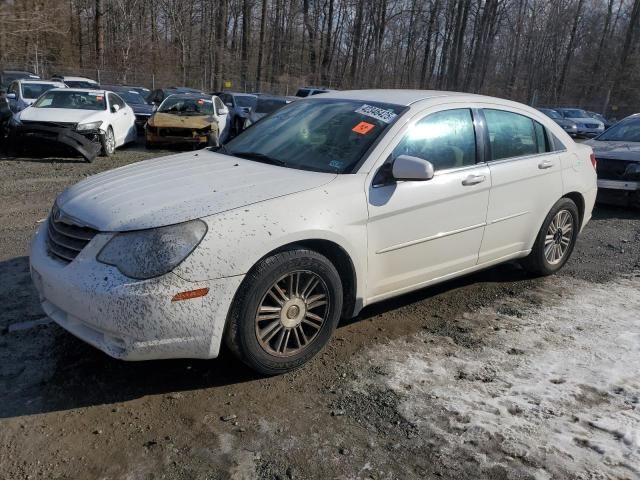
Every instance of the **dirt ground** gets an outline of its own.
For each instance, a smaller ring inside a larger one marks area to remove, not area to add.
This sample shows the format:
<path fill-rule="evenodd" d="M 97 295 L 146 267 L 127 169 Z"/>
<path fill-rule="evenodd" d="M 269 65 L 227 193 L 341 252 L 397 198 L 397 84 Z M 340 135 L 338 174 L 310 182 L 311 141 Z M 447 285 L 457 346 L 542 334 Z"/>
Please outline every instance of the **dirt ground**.
<path fill-rule="evenodd" d="M 259 378 L 227 354 L 213 361 L 186 360 L 127 363 L 116 361 L 78 340 L 44 318 L 28 274 L 28 240 L 48 213 L 57 192 L 88 175 L 165 153 L 133 147 L 89 164 L 73 159 L 0 159 L 0 479 L 9 479 L 393 479 L 640 479 L 640 240 L 640 213 L 598 206 L 567 267 L 555 277 L 533 279 L 512 263 L 369 307 L 353 320 L 342 323 L 329 347 L 302 370 L 276 378 Z"/>

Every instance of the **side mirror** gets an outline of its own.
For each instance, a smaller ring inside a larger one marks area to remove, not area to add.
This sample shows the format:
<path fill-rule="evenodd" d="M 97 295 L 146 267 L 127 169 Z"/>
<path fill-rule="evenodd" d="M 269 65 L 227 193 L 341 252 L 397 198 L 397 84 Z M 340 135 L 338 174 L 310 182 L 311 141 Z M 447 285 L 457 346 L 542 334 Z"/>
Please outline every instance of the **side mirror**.
<path fill-rule="evenodd" d="M 218 114 L 221 115 L 227 115 L 229 113 L 229 109 L 227 108 L 219 108 L 218 110 Z"/>
<path fill-rule="evenodd" d="M 431 162 L 417 157 L 406 155 L 399 155 L 394 161 L 392 167 L 392 175 L 395 180 L 422 181 L 431 180 L 434 176 L 434 168 Z"/>
<path fill-rule="evenodd" d="M 17 98 L 15 93 L 7 93 L 6 96 L 7 99 L 13 99 L 15 100 Z"/>
<path fill-rule="evenodd" d="M 120 109 L 119 105 L 115 104 L 111 106 L 111 109 L 112 113 L 117 113 Z"/>

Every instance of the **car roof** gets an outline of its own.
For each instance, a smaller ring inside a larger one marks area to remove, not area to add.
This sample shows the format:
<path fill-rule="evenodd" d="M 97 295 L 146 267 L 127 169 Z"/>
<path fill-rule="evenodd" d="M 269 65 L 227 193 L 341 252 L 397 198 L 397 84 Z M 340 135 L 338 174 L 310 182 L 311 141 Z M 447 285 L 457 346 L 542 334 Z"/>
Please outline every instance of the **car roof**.
<path fill-rule="evenodd" d="M 290 96 L 268 95 L 261 95 L 258 97 L 258 101 L 269 100 L 275 100 L 292 101 L 296 101 L 300 99 L 300 97 Z"/>
<path fill-rule="evenodd" d="M 109 91 L 107 90 L 102 89 L 80 88 L 55 88 L 57 89 L 53 89 L 49 90 L 49 92 L 56 91 L 62 91 L 71 93 L 76 92 L 88 93 L 105 94 Z M 116 93 L 118 92 L 113 92 Z"/>
<path fill-rule="evenodd" d="M 97 83 L 96 81 L 90 78 L 86 77 L 66 76 L 61 75 L 59 76 L 54 76 L 53 75 L 52 80 L 60 79 L 64 81 L 85 81 L 98 84 Z"/>
<path fill-rule="evenodd" d="M 39 84 L 63 85 L 63 82 L 58 80 L 53 80 L 31 79 L 18 79 L 14 81 L 24 84 L 32 83 Z"/>
<path fill-rule="evenodd" d="M 507 100 L 482 95 L 447 91 L 429 90 L 387 89 L 371 89 L 367 90 L 359 90 L 331 91 L 321 95 L 306 97 L 310 100 L 319 100 L 331 98 L 387 103 L 408 106 L 418 102 L 431 99 L 451 97 L 457 100 L 466 100 L 470 102 L 484 100 L 493 103 L 501 103 L 505 105 L 514 105 L 523 106 L 521 104 Z"/>
<path fill-rule="evenodd" d="M 34 73 L 29 71 L 21 70 L 2 70 L 0 73 L 5 74 L 20 74 L 37 75 Z"/>

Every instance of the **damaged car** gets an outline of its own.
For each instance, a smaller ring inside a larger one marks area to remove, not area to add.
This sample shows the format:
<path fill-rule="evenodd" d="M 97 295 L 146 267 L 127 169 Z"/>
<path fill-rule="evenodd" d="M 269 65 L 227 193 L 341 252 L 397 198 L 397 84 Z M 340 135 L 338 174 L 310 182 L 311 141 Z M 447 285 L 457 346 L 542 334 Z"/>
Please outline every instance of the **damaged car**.
<path fill-rule="evenodd" d="M 624 119 L 597 137 L 585 142 L 593 148 L 597 162 L 598 188 L 598 201 L 604 203 L 640 207 L 640 113 Z"/>
<path fill-rule="evenodd" d="M 527 105 L 490 97 L 437 91 L 399 90 L 364 90 L 328 93 L 298 100 L 274 112 L 219 148 L 179 154 L 135 163 L 82 180 L 58 196 L 45 223 L 40 225 L 30 247 L 30 270 L 44 312 L 66 330 L 117 359 L 217 358 L 223 343 L 246 364 L 262 374 L 279 374 L 302 366 L 327 345 L 340 319 L 355 317 L 365 306 L 514 259 L 538 276 L 558 272 L 570 257 L 579 234 L 590 219 L 597 190 L 592 148 L 575 142 L 553 120 Z"/>
<path fill-rule="evenodd" d="M 135 140 L 137 135 L 133 110 L 117 94 L 103 90 L 93 90 L 64 88 L 48 90 L 34 104 L 15 115 L 10 122 L 10 141 L 13 148 L 21 150 L 27 149 L 49 151 L 53 149 L 79 154 L 91 163 L 100 152 L 107 157 L 113 155 L 118 147 Z"/>
<path fill-rule="evenodd" d="M 146 147 L 152 148 L 164 145 L 190 145 L 195 148 L 219 145 L 224 139 L 226 133 L 228 110 L 219 97 L 187 93 L 171 95 L 164 100 L 147 122 L 145 130 Z"/>

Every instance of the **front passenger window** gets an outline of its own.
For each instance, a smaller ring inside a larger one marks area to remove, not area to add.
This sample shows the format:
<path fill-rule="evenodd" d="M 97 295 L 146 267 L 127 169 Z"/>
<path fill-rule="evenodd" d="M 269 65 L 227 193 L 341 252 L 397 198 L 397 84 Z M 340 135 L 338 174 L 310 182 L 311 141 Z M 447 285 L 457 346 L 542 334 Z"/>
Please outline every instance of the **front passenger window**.
<path fill-rule="evenodd" d="M 432 163 L 435 171 L 474 165 L 476 161 L 476 142 L 472 115 L 470 109 L 455 109 L 435 113 L 426 117 L 411 127 L 409 131 L 393 152 L 393 158 L 402 155 L 408 155 L 424 159 Z"/>

